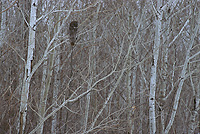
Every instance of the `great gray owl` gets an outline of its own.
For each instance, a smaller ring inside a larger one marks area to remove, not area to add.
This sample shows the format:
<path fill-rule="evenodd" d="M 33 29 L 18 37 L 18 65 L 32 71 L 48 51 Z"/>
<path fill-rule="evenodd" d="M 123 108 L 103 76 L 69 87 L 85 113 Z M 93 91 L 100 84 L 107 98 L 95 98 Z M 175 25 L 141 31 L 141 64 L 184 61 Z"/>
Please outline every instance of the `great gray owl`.
<path fill-rule="evenodd" d="M 76 42 L 76 36 L 78 28 L 78 22 L 77 21 L 73 21 L 70 23 L 69 30 L 69 36 L 71 45 L 74 46 L 75 42 Z"/>

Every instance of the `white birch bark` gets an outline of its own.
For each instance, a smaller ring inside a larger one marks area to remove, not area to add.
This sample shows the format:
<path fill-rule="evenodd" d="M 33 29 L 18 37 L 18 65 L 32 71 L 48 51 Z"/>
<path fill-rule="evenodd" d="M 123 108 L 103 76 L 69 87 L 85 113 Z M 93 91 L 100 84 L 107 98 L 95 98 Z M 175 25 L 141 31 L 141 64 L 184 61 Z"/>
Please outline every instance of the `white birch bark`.
<path fill-rule="evenodd" d="M 160 85 L 161 83 L 159 94 L 159 115 L 158 128 L 158 132 L 160 133 L 164 133 L 165 125 L 165 112 L 163 107 L 165 102 L 166 91 L 167 87 L 167 79 L 168 59 L 168 54 L 169 48 L 168 48 L 170 33 L 170 28 L 172 28 L 168 26 L 170 26 L 170 19 L 168 19 L 170 12 L 166 11 L 169 10 L 166 8 L 160 11 L 163 13 L 163 18 L 167 20 L 166 21 L 162 23 L 162 29 L 166 29 L 166 33 L 165 31 L 162 35 L 163 41 L 162 40 L 163 45 L 162 50 L 162 65 L 161 70 L 162 78 Z"/>
<path fill-rule="evenodd" d="M 177 91 L 176 93 L 174 102 L 172 111 L 170 119 L 168 124 L 165 130 L 165 134 L 168 134 L 170 129 L 171 129 L 171 127 L 173 124 L 174 119 L 177 111 L 180 98 L 180 95 L 182 90 L 183 84 L 185 80 L 186 76 L 187 68 L 190 58 L 190 52 L 194 43 L 194 39 L 196 36 L 199 29 L 200 15 L 199 13 L 198 17 L 198 21 L 197 21 L 198 23 L 194 29 L 194 32 L 191 37 L 191 41 L 187 49 L 185 60 L 182 71 L 181 70 L 180 80 Z M 187 21 L 186 19 L 186 24 L 190 23 L 189 22 L 189 18 Z"/>
<path fill-rule="evenodd" d="M 155 96 L 156 88 L 157 68 L 157 64 L 159 53 L 160 42 L 161 30 L 161 25 L 162 15 L 160 11 L 160 13 L 156 13 L 159 12 L 159 8 L 161 7 L 161 1 L 159 0 L 157 2 L 157 11 L 155 11 L 156 16 L 155 17 L 155 27 L 156 25 L 155 32 L 155 37 L 153 49 L 153 55 L 151 71 L 150 85 L 149 100 L 149 133 L 151 134 L 155 134 L 156 132 L 156 123 L 155 106 Z"/>
<path fill-rule="evenodd" d="M 42 58 L 38 61 L 39 62 L 35 64 L 31 72 L 30 73 L 29 77 L 25 77 L 25 80 L 24 81 L 30 82 L 31 79 L 33 75 L 39 67 L 43 62 L 44 61 L 47 59 L 47 55 L 55 49 L 55 47 L 54 47 L 50 49 L 50 48 L 58 35 L 61 30 L 65 25 L 65 23 L 67 19 L 71 13 L 73 8 L 74 3 L 75 5 L 76 0 L 74 0 L 70 9 L 69 8 L 69 12 L 67 13 L 66 17 L 63 21 L 62 25 L 59 28 L 57 32 L 58 33 L 55 33 L 53 37 L 47 46 L 44 53 Z M 49 117 L 50 116 L 46 117 L 42 120 L 41 121 L 37 126 L 31 133 L 35 133 L 43 124 L 46 119 L 49 118 Z M 62 108 L 66 103 L 67 105 L 67 101 L 65 101 L 61 107 L 57 108 L 58 109 Z M 58 111 L 59 110 L 54 110 L 51 114 L 51 116 Z M 34 17 L 31 17 L 31 21 L 33 18 Z M 24 116 L 21 116 L 21 114 L 20 115 L 20 117 L 22 117 Z M 24 120 L 19 121 L 21 122 Z M 33 4 L 36 5 L 38 4 Z M 26 105 L 27 107 L 27 102 Z M 33 1 L 32 3 L 34 3 Z M 23 113 L 21 112 L 19 113 Z M 20 126 L 22 126 L 21 124 Z M 36 17 L 35 18 L 36 20 Z"/>
<path fill-rule="evenodd" d="M 6 1 L 8 0 L 1 0 L 1 7 L 2 5 L 1 9 L 1 13 L 2 11 L 1 16 L 1 25 L 0 30 L 1 28 L 0 33 L 0 49 L 3 45 L 3 39 L 6 32 L 6 11 L 4 11 L 6 8 Z"/>
<path fill-rule="evenodd" d="M 22 134 L 24 133 L 25 126 L 26 124 L 27 106 L 28 98 L 30 83 L 30 79 L 29 79 L 31 72 L 31 67 L 33 59 L 33 54 L 35 47 L 35 38 L 36 20 L 37 3 L 38 1 L 36 0 L 32 0 L 31 5 L 30 23 L 29 31 L 29 35 L 28 50 L 27 59 L 25 67 L 25 71 L 23 85 L 21 95 L 20 109 L 19 116 L 20 125 L 19 129 L 19 133 Z"/>
<path fill-rule="evenodd" d="M 181 78 L 181 80 L 179 84 L 178 89 L 176 93 L 175 99 L 173 107 L 173 110 L 171 114 L 170 120 L 165 130 L 165 134 L 168 134 L 169 130 L 170 130 L 174 120 L 177 110 L 179 102 L 180 96 L 180 95 L 185 78 L 186 71 L 188 62 L 189 62 L 189 54 L 191 47 L 187 52 L 185 61 L 184 66 L 182 70 L 180 78 Z"/>

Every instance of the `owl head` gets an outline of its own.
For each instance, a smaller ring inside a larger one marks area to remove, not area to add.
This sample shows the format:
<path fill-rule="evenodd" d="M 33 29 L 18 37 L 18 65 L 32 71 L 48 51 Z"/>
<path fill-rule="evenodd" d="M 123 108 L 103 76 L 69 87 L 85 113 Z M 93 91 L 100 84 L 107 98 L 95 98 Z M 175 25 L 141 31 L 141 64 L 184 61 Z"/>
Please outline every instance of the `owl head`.
<path fill-rule="evenodd" d="M 72 31 L 76 31 L 78 28 L 78 21 L 73 21 L 70 23 L 69 30 Z"/>

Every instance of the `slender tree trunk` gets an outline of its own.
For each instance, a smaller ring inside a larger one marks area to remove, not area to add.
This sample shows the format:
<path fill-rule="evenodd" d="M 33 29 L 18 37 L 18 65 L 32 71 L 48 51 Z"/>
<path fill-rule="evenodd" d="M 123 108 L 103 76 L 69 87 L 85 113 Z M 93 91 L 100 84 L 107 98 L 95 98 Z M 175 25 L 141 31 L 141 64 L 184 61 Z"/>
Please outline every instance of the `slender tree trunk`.
<path fill-rule="evenodd" d="M 134 128 L 134 121 L 133 117 L 134 113 L 134 107 L 133 105 L 135 101 L 135 92 L 136 88 L 135 84 L 136 80 L 135 82 L 136 78 L 136 67 L 133 68 L 133 70 L 131 70 L 132 56 L 131 52 L 132 53 L 131 51 L 129 56 L 128 63 L 127 78 L 127 92 L 128 106 L 127 119 L 128 129 L 129 127 L 128 132 L 131 134 L 133 134 Z M 131 72 L 132 71 L 134 72 Z"/>
<path fill-rule="evenodd" d="M 198 86 L 195 88 L 193 80 L 192 75 L 190 75 L 190 79 L 193 91 L 193 101 L 192 105 L 193 105 L 191 108 L 191 113 L 189 121 L 190 123 L 189 122 L 188 134 L 192 134 L 196 131 L 195 130 L 198 126 L 199 125 L 198 120 L 198 112 L 200 108 L 199 109 L 200 97 L 200 89 L 199 85 L 200 87 L 199 83 Z M 197 20 L 198 21 L 196 21 L 193 9 L 195 9 L 194 5 L 196 5 L 196 3 L 193 3 L 193 6 L 191 3 L 192 11 L 192 17 L 191 21 L 192 25 L 191 33 L 195 33 L 193 31 L 197 30 L 197 32 L 199 28 L 198 25 L 200 25 L 200 13 L 198 13 Z M 189 65 L 189 69 L 190 71 L 190 67 Z M 197 24 L 194 23 L 198 22 L 197 23 Z M 195 27 L 196 26 L 198 27 Z"/>
<path fill-rule="evenodd" d="M 94 51 L 95 53 L 95 46 L 94 46 L 88 51 L 90 51 L 89 54 L 89 67 L 88 69 L 90 76 L 88 84 L 88 90 L 90 90 L 93 82 L 94 72 L 94 64 L 95 60 L 94 62 L 95 59 L 91 57 L 94 57 L 93 52 Z M 85 109 L 84 124 L 84 133 L 86 132 L 87 128 L 88 118 L 90 106 L 91 93 L 89 92 L 86 96 L 86 105 Z"/>
<path fill-rule="evenodd" d="M 88 51 L 90 51 L 89 54 L 89 68 L 88 68 L 90 75 L 90 79 L 88 85 L 88 90 L 90 90 L 94 80 L 94 78 L 96 74 L 96 57 L 95 59 L 96 51 L 96 45 L 95 47 L 96 39 L 96 31 L 98 23 L 98 15 L 101 5 L 101 3 L 99 3 L 97 9 L 96 15 L 94 19 L 95 19 L 94 21 L 96 22 L 93 29 L 93 35 L 91 35 L 92 39 L 94 40 L 93 43 L 94 47 L 93 45 L 92 48 Z M 90 107 L 91 93 L 89 92 L 86 97 L 86 105 L 85 114 L 84 129 L 84 133 L 86 132 L 87 128 L 88 120 L 88 116 Z"/>
<path fill-rule="evenodd" d="M 162 78 L 163 78 L 160 83 L 159 99 L 159 103 L 158 110 L 159 108 L 158 114 L 159 112 L 158 123 L 158 133 L 164 133 L 165 125 L 165 114 L 164 107 L 163 107 L 165 103 L 166 92 L 167 86 L 167 78 L 168 72 L 167 74 L 168 64 L 168 54 L 169 48 L 168 48 L 170 33 L 170 20 L 166 18 L 170 17 L 169 16 L 169 12 L 165 11 L 168 9 L 166 9 L 163 11 L 160 12 L 165 12 L 164 16 L 163 16 L 167 21 L 163 23 L 162 29 L 166 29 L 166 33 L 165 31 L 162 35 L 163 39 L 162 41 L 163 45 L 162 50 L 162 63 L 161 70 Z M 174 57 L 171 58 L 174 59 Z M 175 49 L 174 50 L 175 52 Z"/>
<path fill-rule="evenodd" d="M 2 11 L 1 16 L 1 20 L 0 35 L 0 49 L 3 45 L 4 40 L 3 42 L 3 40 L 5 35 L 6 35 L 6 11 L 5 11 L 7 4 L 6 6 L 6 1 L 8 0 L 1 0 L 1 13 Z"/>
<path fill-rule="evenodd" d="M 43 133 L 43 129 L 44 125 L 43 119 L 45 116 L 46 106 L 48 95 L 49 90 L 50 86 L 50 84 L 52 76 L 54 62 L 54 58 L 55 50 L 54 48 L 52 52 L 50 55 L 49 59 L 49 63 L 44 65 L 43 74 L 43 80 L 44 80 L 42 84 L 43 85 L 41 89 L 40 98 L 40 104 L 38 110 L 39 108 L 39 110 L 38 114 L 40 115 L 39 118 L 39 123 L 43 123 L 42 124 L 38 130 L 37 132 L 38 134 L 42 134 Z M 48 42 L 49 44 L 49 42 L 51 38 L 49 38 Z M 51 30 L 52 29 L 48 30 L 51 31 Z M 47 62 L 46 60 L 45 62 Z"/>
<path fill-rule="evenodd" d="M 38 114 L 39 112 L 39 117 L 38 122 L 39 124 L 42 120 L 43 116 L 42 115 L 42 110 L 43 112 L 42 107 L 43 106 L 41 106 L 43 102 L 42 103 L 42 98 L 41 97 L 45 96 L 44 95 L 44 92 L 46 88 L 46 84 L 47 70 L 47 61 L 44 61 L 43 67 L 43 71 L 41 85 L 41 91 L 40 95 L 39 99 L 40 97 L 39 107 L 39 111 Z M 39 134 L 42 132 L 42 128 L 40 126 L 40 130 L 39 128 L 37 132 Z"/>
<path fill-rule="evenodd" d="M 25 67 L 24 79 L 23 84 L 21 95 L 21 99 L 19 117 L 20 124 L 19 127 L 19 133 L 22 134 L 24 133 L 25 126 L 26 124 L 27 106 L 29 92 L 30 82 L 31 78 L 29 78 L 31 71 L 32 68 L 31 67 L 33 59 L 33 54 L 35 47 L 35 38 L 36 20 L 37 2 L 39 1 L 35 0 L 32 0 L 31 5 L 30 23 L 29 32 L 28 52 L 27 57 L 27 61 Z"/>
<path fill-rule="evenodd" d="M 161 14 L 158 14 L 155 10 L 156 18 L 155 23 L 156 27 L 155 32 L 155 37 L 153 49 L 153 55 L 151 71 L 150 85 L 149 100 L 149 129 L 150 129 L 149 133 L 151 134 L 155 134 L 156 132 L 156 118 L 155 111 L 156 113 L 155 104 L 155 95 L 156 89 L 157 83 L 156 85 L 157 75 L 157 64 L 159 53 L 160 42 L 161 30 Z M 159 11 L 159 9 L 161 6 L 161 1 L 159 0 L 157 2 L 157 11 Z"/>
<path fill-rule="evenodd" d="M 180 96 L 182 89 L 183 84 L 185 80 L 187 69 L 188 64 L 190 59 L 189 60 L 190 56 L 190 52 L 194 43 L 194 39 L 196 36 L 199 28 L 199 24 L 197 25 L 196 26 L 194 32 L 194 33 L 191 38 L 191 41 L 187 49 L 185 60 L 182 71 L 181 70 L 180 80 L 177 91 L 175 96 L 175 100 L 174 103 L 173 108 L 169 122 L 165 130 L 165 134 L 168 134 L 173 124 L 175 117 L 177 111 L 180 98 Z M 189 23 L 189 19 L 187 20 L 186 20 L 185 24 L 188 24 Z M 199 18 L 200 14 L 198 17 L 198 21 L 196 22 L 199 22 L 200 20 Z"/>
<path fill-rule="evenodd" d="M 140 85 L 141 83 L 140 88 L 140 106 L 141 104 L 139 111 L 140 111 L 139 115 L 140 119 L 139 124 L 139 134 L 143 134 L 143 123 L 144 109 L 143 105 L 144 101 L 144 92 L 143 94 L 145 87 L 144 89 L 144 84 L 143 80 L 140 80 Z"/>
<path fill-rule="evenodd" d="M 135 64 L 132 59 L 133 55 L 132 56 L 133 50 L 133 48 L 132 47 L 128 56 L 128 61 L 127 66 L 128 64 L 127 75 L 126 81 L 127 83 L 127 97 L 128 107 L 127 116 L 128 132 L 131 134 L 135 133 L 134 132 L 134 108 L 133 104 L 135 104 L 135 100 L 136 86 L 136 72 L 137 68 L 136 66 L 132 68 L 132 64 Z M 134 14 L 132 10 L 130 8 L 128 19 L 128 27 L 129 31 L 127 32 L 133 33 L 132 30 L 133 30 L 132 25 L 132 24 L 134 21 L 133 14 Z M 128 34 L 128 35 L 130 39 L 129 45 L 133 45 L 132 44 L 131 38 L 132 40 L 134 36 L 134 34 Z M 135 52 L 134 57 L 135 58 L 137 59 L 137 53 L 138 52 L 134 51 Z M 136 49 L 138 49 L 138 46 L 136 46 Z M 140 23 L 139 20 L 138 22 Z M 125 4 L 127 4 L 126 2 Z"/>
<path fill-rule="evenodd" d="M 55 65 L 54 72 L 54 83 L 53 94 L 52 105 L 53 103 L 52 111 L 54 111 L 56 109 L 57 105 L 57 98 L 60 85 L 60 70 L 59 72 L 60 68 L 60 53 L 59 55 L 60 50 L 60 46 L 57 46 L 54 52 L 54 56 L 55 62 L 54 67 Z M 52 117 L 51 132 L 52 134 L 56 134 L 57 114 L 56 112 Z M 54 31 L 55 34 L 59 28 L 60 24 L 60 21 L 59 21 L 55 29 L 55 33 Z M 57 17 L 56 15 L 57 20 L 60 20 L 60 14 L 58 13 Z M 54 43 L 54 46 L 56 46 L 56 43 Z"/>

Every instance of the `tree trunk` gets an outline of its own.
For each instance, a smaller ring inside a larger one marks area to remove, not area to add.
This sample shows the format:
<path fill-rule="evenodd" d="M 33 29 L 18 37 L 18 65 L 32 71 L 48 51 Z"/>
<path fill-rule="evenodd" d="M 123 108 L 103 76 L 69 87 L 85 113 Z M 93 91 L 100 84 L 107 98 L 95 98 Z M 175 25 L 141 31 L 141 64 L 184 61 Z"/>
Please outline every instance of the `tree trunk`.
<path fill-rule="evenodd" d="M 155 111 L 156 113 L 155 104 L 155 95 L 156 89 L 157 83 L 156 85 L 157 75 L 157 64 L 159 53 L 160 42 L 161 30 L 161 25 L 162 15 L 157 13 L 155 10 L 156 18 L 155 23 L 156 27 L 155 32 L 155 37 L 153 49 L 152 62 L 151 73 L 150 84 L 149 101 L 149 133 L 151 134 L 155 134 L 156 132 L 156 118 Z M 159 11 L 159 9 L 161 6 L 161 1 L 159 0 L 157 2 L 157 11 Z"/>
<path fill-rule="evenodd" d="M 28 52 L 27 57 L 27 61 L 25 67 L 24 79 L 23 84 L 21 95 L 21 99 L 19 117 L 20 124 L 19 127 L 19 133 L 22 134 L 24 133 L 26 123 L 27 107 L 28 98 L 29 92 L 30 82 L 31 78 L 29 78 L 30 74 L 32 70 L 31 69 L 32 62 L 34 58 L 33 54 L 35 47 L 35 38 L 36 20 L 37 3 L 38 1 L 36 0 L 32 0 L 31 5 L 30 23 L 29 32 Z"/>
<path fill-rule="evenodd" d="M 47 62 L 46 60 L 44 65 L 43 72 L 43 79 L 41 91 L 40 96 L 40 101 L 38 114 L 40 115 L 39 118 L 39 122 L 37 123 L 42 124 L 38 130 L 37 132 L 38 134 L 42 134 L 43 132 L 44 123 L 43 120 L 45 116 L 46 109 L 46 105 L 48 96 L 49 88 L 50 88 L 50 84 L 52 76 L 54 61 L 54 59 L 55 49 L 53 49 L 51 54 L 50 55 L 48 63 Z M 54 32 L 52 31 L 51 30 L 51 26 L 49 29 L 49 33 Z M 49 43 L 51 38 L 49 34 L 48 44 Z"/>
<path fill-rule="evenodd" d="M 52 105 L 53 103 L 52 111 L 54 111 L 56 109 L 57 105 L 57 99 L 60 86 L 60 53 L 59 55 L 60 50 L 60 46 L 57 46 L 54 52 L 54 56 L 55 62 L 54 67 L 55 65 L 54 72 L 54 85 L 53 92 Z M 57 113 L 55 113 L 52 118 L 51 131 L 52 134 L 56 134 L 57 118 Z M 60 21 L 59 21 L 54 31 L 55 34 L 58 30 L 60 26 Z M 60 14 L 58 13 L 57 17 L 56 15 L 57 20 L 60 20 Z M 56 46 L 56 43 L 54 43 L 54 46 Z"/>
<path fill-rule="evenodd" d="M 165 134 L 168 134 L 170 129 L 171 129 L 172 125 L 174 121 L 175 117 L 177 111 L 180 98 L 180 96 L 182 89 L 183 84 L 185 80 L 186 75 L 187 67 L 189 61 L 190 55 L 189 57 L 194 41 L 193 43 L 194 39 L 195 35 L 196 37 L 197 29 L 199 28 L 196 28 L 196 31 L 191 40 L 191 44 L 189 44 L 186 54 L 185 60 L 182 71 L 181 70 L 180 80 L 176 94 L 174 103 L 173 108 L 169 122 L 165 130 Z M 186 20 L 185 24 L 189 23 L 189 19 L 187 20 Z"/>
<path fill-rule="evenodd" d="M 5 11 L 7 4 L 6 6 L 6 1 L 8 0 L 1 0 L 1 13 L 2 11 L 1 16 L 1 25 L 0 30 L 1 28 L 0 33 L 0 48 L 2 48 L 4 40 L 3 41 L 5 34 L 6 36 L 6 11 Z"/>
<path fill-rule="evenodd" d="M 199 124 L 198 117 L 198 112 L 200 108 L 199 109 L 200 97 L 200 87 L 196 86 L 198 87 L 195 88 L 192 77 L 192 74 L 190 74 L 190 79 L 193 91 L 193 99 L 192 97 L 193 102 L 192 104 L 193 106 L 191 108 L 191 113 L 189 121 L 190 123 L 189 122 L 188 134 L 192 134 L 194 133 L 196 128 L 197 128 Z M 199 23 L 200 19 L 200 13 L 198 13 L 197 20 L 197 24 L 195 24 L 195 18 L 194 14 L 196 13 L 192 12 L 192 20 L 191 33 L 196 33 L 193 35 L 192 42 L 197 35 L 199 29 L 200 21 Z M 189 65 L 189 69 L 190 71 L 190 67 Z M 195 7 L 193 6 L 190 7 L 194 7 L 192 9 Z M 193 4 L 196 5 L 196 4 L 197 3 Z M 193 42 L 190 43 L 193 44 Z M 200 86 L 199 83 L 198 85 Z"/>

